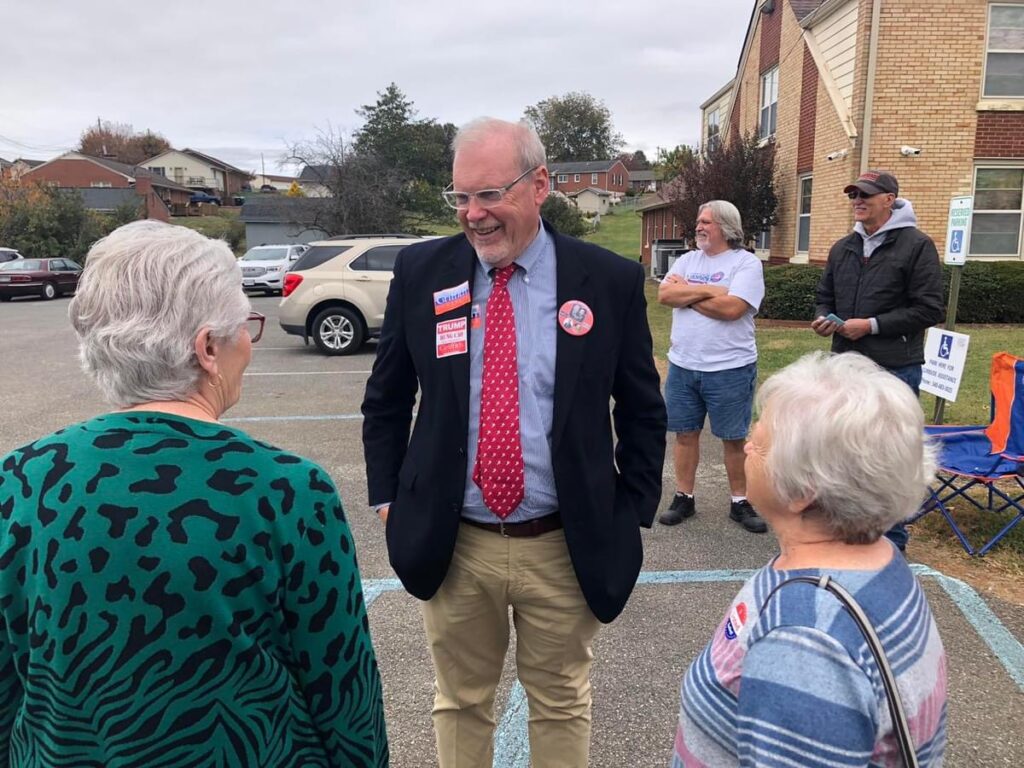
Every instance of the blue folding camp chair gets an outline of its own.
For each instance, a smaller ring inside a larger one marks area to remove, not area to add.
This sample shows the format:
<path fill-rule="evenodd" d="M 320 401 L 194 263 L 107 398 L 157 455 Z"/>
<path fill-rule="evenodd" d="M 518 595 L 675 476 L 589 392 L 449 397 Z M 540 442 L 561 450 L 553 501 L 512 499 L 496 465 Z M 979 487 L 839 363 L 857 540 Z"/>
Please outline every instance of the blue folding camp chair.
<path fill-rule="evenodd" d="M 1024 491 L 1024 359 L 1003 352 L 993 355 L 990 381 L 992 418 L 989 426 L 927 426 L 925 430 L 940 446 L 937 480 L 919 511 L 910 522 L 935 509 L 941 512 L 968 554 L 983 556 L 1024 518 L 1024 492 L 1017 494 L 1017 487 Z M 1004 527 L 979 549 L 975 550 L 953 518 L 947 504 L 957 497 L 984 511 L 1001 512 L 1010 510 L 1016 513 Z M 987 490 L 987 504 L 983 504 L 967 493 L 976 486 Z M 996 485 L 999 480 L 1017 485 L 1008 492 Z"/>

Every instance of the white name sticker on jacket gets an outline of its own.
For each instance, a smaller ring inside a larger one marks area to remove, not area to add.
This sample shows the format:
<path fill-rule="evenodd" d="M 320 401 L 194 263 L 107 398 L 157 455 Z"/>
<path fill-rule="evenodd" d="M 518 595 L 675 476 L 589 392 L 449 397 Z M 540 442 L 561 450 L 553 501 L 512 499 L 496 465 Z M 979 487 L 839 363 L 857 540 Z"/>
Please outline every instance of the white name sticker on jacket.
<path fill-rule="evenodd" d="M 459 285 L 444 289 L 433 294 L 433 300 L 435 315 L 443 314 L 466 304 L 471 301 L 469 282 L 466 281 Z"/>
<path fill-rule="evenodd" d="M 450 356 L 468 353 L 467 318 L 462 317 L 450 320 L 438 322 L 436 326 L 436 355 L 438 359 Z"/>

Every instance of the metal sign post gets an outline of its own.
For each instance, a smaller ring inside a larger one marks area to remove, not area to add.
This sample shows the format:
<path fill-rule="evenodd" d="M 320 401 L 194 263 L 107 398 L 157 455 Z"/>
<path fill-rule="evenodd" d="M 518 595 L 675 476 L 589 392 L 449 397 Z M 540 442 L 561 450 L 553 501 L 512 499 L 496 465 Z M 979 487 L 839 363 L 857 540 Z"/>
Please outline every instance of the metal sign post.
<path fill-rule="evenodd" d="M 944 263 L 952 267 L 946 316 L 945 329 L 952 332 L 955 328 L 958 299 L 963 268 L 969 247 L 973 205 L 973 196 L 959 196 L 951 199 L 945 249 Z M 945 399 L 937 396 L 933 420 L 934 424 L 943 424 Z"/>

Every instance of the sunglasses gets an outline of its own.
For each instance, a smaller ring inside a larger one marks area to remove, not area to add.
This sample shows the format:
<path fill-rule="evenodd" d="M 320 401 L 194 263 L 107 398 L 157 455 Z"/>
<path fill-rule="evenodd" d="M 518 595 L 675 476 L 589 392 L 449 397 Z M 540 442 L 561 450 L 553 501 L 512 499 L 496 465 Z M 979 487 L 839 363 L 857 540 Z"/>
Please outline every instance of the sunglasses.
<path fill-rule="evenodd" d="M 851 200 L 862 199 L 867 199 L 876 196 L 880 194 L 886 194 L 881 192 L 877 193 L 867 193 L 861 190 L 858 190 L 847 193 L 847 197 Z"/>

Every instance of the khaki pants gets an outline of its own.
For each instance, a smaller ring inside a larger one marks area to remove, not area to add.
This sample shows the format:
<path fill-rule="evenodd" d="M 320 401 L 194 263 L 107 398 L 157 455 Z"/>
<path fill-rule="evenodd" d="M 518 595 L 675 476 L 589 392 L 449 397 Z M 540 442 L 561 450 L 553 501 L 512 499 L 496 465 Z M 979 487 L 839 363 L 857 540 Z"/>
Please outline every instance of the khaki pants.
<path fill-rule="evenodd" d="M 440 590 L 423 607 L 425 626 L 436 675 L 433 714 L 440 768 L 490 768 L 493 760 L 494 699 L 509 641 L 508 606 L 512 607 L 517 640 L 516 668 L 528 700 L 531 761 L 534 768 L 583 768 L 588 764 L 591 714 L 590 666 L 593 657 L 591 644 L 600 625 L 585 602 L 570 561 L 563 530 L 528 538 L 509 538 L 462 523 L 451 565 Z"/>

